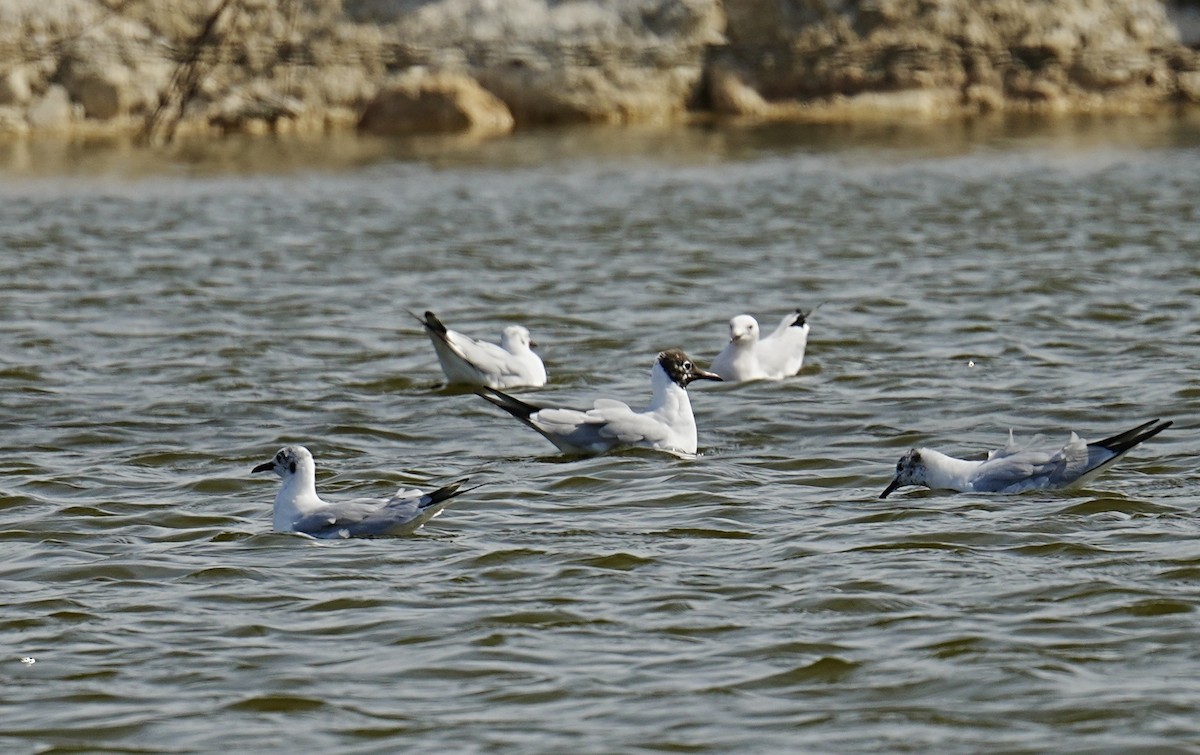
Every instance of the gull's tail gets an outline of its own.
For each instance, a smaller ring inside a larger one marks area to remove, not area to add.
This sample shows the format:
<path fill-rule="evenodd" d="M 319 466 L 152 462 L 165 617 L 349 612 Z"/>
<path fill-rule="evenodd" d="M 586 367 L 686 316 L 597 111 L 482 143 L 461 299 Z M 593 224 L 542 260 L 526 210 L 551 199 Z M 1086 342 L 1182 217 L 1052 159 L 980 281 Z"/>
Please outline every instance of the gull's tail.
<path fill-rule="evenodd" d="M 1098 448 L 1106 450 L 1113 454 L 1114 459 L 1122 455 L 1134 447 L 1158 434 L 1172 425 L 1173 421 L 1160 422 L 1158 418 L 1133 428 L 1105 439 L 1089 443 L 1089 448 Z"/>

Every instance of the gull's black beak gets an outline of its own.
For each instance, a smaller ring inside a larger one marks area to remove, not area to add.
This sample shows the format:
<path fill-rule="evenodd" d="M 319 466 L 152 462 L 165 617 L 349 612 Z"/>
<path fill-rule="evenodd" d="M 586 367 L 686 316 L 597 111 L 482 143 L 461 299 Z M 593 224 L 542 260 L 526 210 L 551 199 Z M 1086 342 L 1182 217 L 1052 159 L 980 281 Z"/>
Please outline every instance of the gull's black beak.
<path fill-rule="evenodd" d="M 272 471 L 274 467 L 274 462 L 270 461 L 259 465 L 252 469 L 252 473 L 258 473 L 268 471 Z"/>
<path fill-rule="evenodd" d="M 531 339 L 529 344 L 531 349 L 535 349 L 539 347 L 539 344 L 535 341 Z"/>
<path fill-rule="evenodd" d="M 723 381 L 723 378 L 718 374 L 695 367 L 691 374 L 693 380 L 702 379 L 706 380 Z"/>
<path fill-rule="evenodd" d="M 880 499 L 884 499 L 901 485 L 898 477 L 892 480 L 879 497 Z"/>

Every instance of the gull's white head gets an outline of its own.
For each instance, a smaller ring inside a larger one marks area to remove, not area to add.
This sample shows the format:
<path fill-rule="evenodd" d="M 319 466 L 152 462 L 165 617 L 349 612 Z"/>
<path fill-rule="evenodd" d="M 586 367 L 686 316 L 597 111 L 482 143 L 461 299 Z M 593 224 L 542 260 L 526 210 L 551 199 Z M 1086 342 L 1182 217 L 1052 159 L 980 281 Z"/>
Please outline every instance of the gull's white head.
<path fill-rule="evenodd" d="M 271 461 L 258 465 L 253 469 L 252 473 L 272 471 L 286 482 L 297 475 L 315 476 L 315 463 L 312 455 L 307 448 L 298 445 L 281 448 L 275 455 Z"/>
<path fill-rule="evenodd" d="M 921 454 L 921 450 L 914 448 L 905 453 L 898 462 L 896 466 L 896 473 L 893 479 L 879 497 L 884 499 L 897 488 L 907 485 L 921 485 L 928 486 L 928 467 Z"/>
<path fill-rule="evenodd" d="M 503 330 L 501 338 L 501 347 L 511 353 L 523 353 L 537 347 L 537 343 L 533 341 L 527 328 L 519 325 L 510 325 Z"/>
<path fill-rule="evenodd" d="M 657 354 L 655 368 L 660 370 L 674 383 L 685 389 L 690 382 L 699 379 L 722 381 L 721 377 L 715 373 L 700 369 L 681 349 L 670 349 Z"/>
<path fill-rule="evenodd" d="M 737 315 L 729 321 L 730 341 L 734 343 L 743 343 L 752 344 L 758 341 L 759 337 L 759 326 L 755 318 L 749 315 Z"/>

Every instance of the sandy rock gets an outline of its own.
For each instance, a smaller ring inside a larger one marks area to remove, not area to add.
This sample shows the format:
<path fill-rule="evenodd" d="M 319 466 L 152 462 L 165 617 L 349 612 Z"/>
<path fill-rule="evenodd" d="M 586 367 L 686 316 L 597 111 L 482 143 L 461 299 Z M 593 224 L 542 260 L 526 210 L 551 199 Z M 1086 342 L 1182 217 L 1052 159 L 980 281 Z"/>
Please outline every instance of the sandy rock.
<path fill-rule="evenodd" d="M 41 97 L 29 107 L 27 114 L 27 120 L 31 128 L 35 130 L 54 131 L 63 131 L 69 128 L 75 117 L 75 108 L 65 88 L 60 85 L 52 85 Z"/>
<path fill-rule="evenodd" d="M 524 65 L 514 61 L 511 65 L 487 68 L 479 72 L 480 82 L 507 104 L 519 124 L 607 123 L 612 124 L 651 123 L 669 121 L 682 114 L 702 74 L 700 67 L 679 70 L 657 71 L 644 69 L 592 66 Z"/>
<path fill-rule="evenodd" d="M 514 117 L 502 101 L 479 85 L 477 81 L 463 74 L 416 71 L 384 87 L 367 106 L 359 122 L 359 128 L 365 132 L 383 135 L 398 135 L 471 131 L 478 133 L 507 133 L 513 129 Z"/>
<path fill-rule="evenodd" d="M 1178 47 L 1176 33 L 1158 0 L 1058 0 L 1053 3 L 1030 3 L 1011 0 L 944 0 L 935 4 L 881 0 L 839 3 L 833 11 L 821 0 L 801 0 L 783 5 L 772 0 L 742 0 L 727 5 L 729 45 L 717 53 L 727 64 L 736 64 L 769 102 L 805 102 L 865 92 L 959 89 L 962 110 L 1029 108 L 1056 111 L 1093 108 L 1106 99 L 1143 102 L 1169 99 L 1171 77 L 1162 51 Z"/>
<path fill-rule="evenodd" d="M 307 109 L 304 103 L 295 98 L 279 94 L 271 87 L 263 84 L 235 90 L 205 110 L 205 116 L 210 124 L 217 127 L 224 133 L 266 134 L 276 131 L 291 131 L 290 127 L 281 123 L 293 121 L 304 115 Z"/>
<path fill-rule="evenodd" d="M 0 105 L 25 105 L 32 99 L 32 91 L 28 69 L 23 66 L 18 66 L 12 68 L 0 75 Z"/>
<path fill-rule="evenodd" d="M 29 133 L 30 127 L 26 119 L 25 108 L 11 105 L 0 105 L 0 136 L 23 136 Z"/>
<path fill-rule="evenodd" d="M 160 94 L 167 86 L 175 69 L 174 65 L 153 56 L 136 62 L 134 66 L 127 65 L 118 59 L 108 56 L 94 59 L 75 59 L 59 78 L 72 99 L 82 105 L 87 119 L 110 120 L 124 115 L 149 112 L 157 104 Z"/>
<path fill-rule="evenodd" d="M 328 106 L 348 105 L 362 107 L 373 98 L 379 87 L 361 68 L 344 65 L 334 65 L 317 69 L 309 81 L 314 88 L 312 97 Z"/>
<path fill-rule="evenodd" d="M 1200 101 L 1200 54 L 1179 44 L 1186 22 L 1200 17 L 1190 6 L 1174 5 L 1169 18 L 1161 0 L 650 0 L 241 0 L 226 6 L 214 0 L 157 0 L 133 3 L 90 0 L 0 0 L 0 105 L 18 108 L 27 129 L 95 133 L 136 130 L 187 61 L 198 61 L 187 101 L 169 116 L 168 130 L 201 135 L 241 132 L 301 133 L 355 127 L 382 133 L 470 132 L 501 133 L 528 124 L 671 122 L 701 110 L 735 117 L 817 119 L 941 118 L 1004 110 L 1050 112 L 1148 109 Z M 203 49 L 192 45 L 205 27 L 211 32 Z M 226 8 L 210 28 L 211 13 Z"/>
<path fill-rule="evenodd" d="M 988 84 L 970 84 L 964 91 L 963 106 L 969 112 L 987 113 L 1002 110 L 1005 106 L 1005 100 L 1003 92 L 999 87 Z"/>
<path fill-rule="evenodd" d="M 722 115 L 743 116 L 767 116 L 772 108 L 746 79 L 745 74 L 726 65 L 716 64 L 709 69 L 709 90 L 710 104 L 714 112 Z"/>
<path fill-rule="evenodd" d="M 87 117 L 102 120 L 109 120 L 130 111 L 134 95 L 131 84 L 132 78 L 128 69 L 118 63 L 105 66 L 93 65 L 66 78 L 64 83 L 72 99 L 82 105 Z"/>
<path fill-rule="evenodd" d="M 1179 74 L 1177 81 L 1178 91 L 1182 99 L 1190 102 L 1200 104 L 1200 71 L 1187 71 Z"/>
<path fill-rule="evenodd" d="M 457 68 L 468 72 L 506 103 L 519 124 L 568 123 L 630 123 L 659 122 L 680 116 L 694 99 L 704 74 L 704 53 L 709 45 L 723 43 L 724 14 L 719 0 L 612 0 L 605 2 L 550 3 L 545 0 L 440 0 L 424 3 L 407 14 L 397 7 L 396 42 L 412 63 L 437 68 Z M 372 13 L 379 16 L 383 2 L 373 2 Z"/>

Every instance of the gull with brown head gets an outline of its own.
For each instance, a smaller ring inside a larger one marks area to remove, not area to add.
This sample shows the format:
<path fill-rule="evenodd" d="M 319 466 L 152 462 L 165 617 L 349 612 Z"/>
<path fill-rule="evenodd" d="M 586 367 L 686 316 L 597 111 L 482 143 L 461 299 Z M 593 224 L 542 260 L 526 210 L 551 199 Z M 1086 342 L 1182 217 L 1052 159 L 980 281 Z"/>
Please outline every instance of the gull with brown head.
<path fill-rule="evenodd" d="M 481 397 L 509 413 L 542 435 L 565 454 L 599 454 L 616 448 L 633 446 L 659 449 L 687 455 L 695 454 L 698 446 L 697 429 L 686 387 L 695 380 L 721 380 L 720 376 L 700 368 L 680 349 L 670 349 L 657 355 L 651 369 L 652 399 L 643 411 L 635 411 L 623 402 L 610 399 L 597 399 L 590 410 L 534 406 L 493 388 L 476 391 Z"/>

